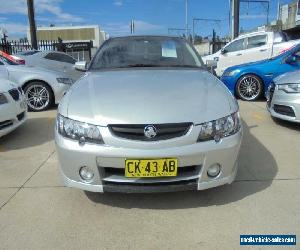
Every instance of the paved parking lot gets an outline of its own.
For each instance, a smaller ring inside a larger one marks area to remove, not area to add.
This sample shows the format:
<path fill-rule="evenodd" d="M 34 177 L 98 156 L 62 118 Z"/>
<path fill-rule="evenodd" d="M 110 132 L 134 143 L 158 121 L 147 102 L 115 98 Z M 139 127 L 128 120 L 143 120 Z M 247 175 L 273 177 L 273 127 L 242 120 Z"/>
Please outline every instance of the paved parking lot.
<path fill-rule="evenodd" d="M 173 249 L 239 249 L 239 234 L 296 234 L 300 238 L 300 170 L 299 166 L 300 154 L 300 126 L 282 122 L 274 122 L 269 116 L 265 108 L 265 101 L 252 103 L 240 102 L 245 134 L 240 156 L 240 166 L 237 178 L 234 184 L 199 192 L 188 192 L 157 194 L 94 194 L 63 187 L 58 175 L 57 167 L 58 163 L 53 140 L 53 128 L 56 114 L 56 110 L 40 113 L 30 113 L 28 122 L 16 131 L 0 140 L 0 249 L 99 249 L 103 248 L 150 249 L 166 248 Z"/>

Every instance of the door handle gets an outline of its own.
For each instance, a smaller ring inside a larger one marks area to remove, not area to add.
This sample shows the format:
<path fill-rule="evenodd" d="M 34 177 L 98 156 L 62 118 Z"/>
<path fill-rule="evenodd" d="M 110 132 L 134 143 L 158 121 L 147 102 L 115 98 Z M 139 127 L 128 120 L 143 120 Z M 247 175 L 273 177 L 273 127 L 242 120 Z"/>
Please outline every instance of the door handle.
<path fill-rule="evenodd" d="M 259 51 L 263 52 L 268 50 L 266 49 L 260 49 Z"/>
<path fill-rule="evenodd" d="M 243 54 L 240 53 L 238 54 L 235 55 L 237 56 L 241 56 Z"/>

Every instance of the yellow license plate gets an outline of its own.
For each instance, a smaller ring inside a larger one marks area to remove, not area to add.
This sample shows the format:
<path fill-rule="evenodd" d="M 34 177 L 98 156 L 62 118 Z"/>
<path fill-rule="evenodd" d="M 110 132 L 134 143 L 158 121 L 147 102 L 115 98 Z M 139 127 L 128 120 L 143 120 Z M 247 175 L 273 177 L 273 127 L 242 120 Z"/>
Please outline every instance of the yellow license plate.
<path fill-rule="evenodd" d="M 169 158 L 165 159 L 152 159 L 148 160 L 144 159 L 140 160 L 133 159 L 129 159 L 125 161 L 125 176 L 128 177 L 140 178 L 149 177 L 168 177 L 175 176 L 177 175 L 178 161 L 177 159 L 173 158 Z"/>

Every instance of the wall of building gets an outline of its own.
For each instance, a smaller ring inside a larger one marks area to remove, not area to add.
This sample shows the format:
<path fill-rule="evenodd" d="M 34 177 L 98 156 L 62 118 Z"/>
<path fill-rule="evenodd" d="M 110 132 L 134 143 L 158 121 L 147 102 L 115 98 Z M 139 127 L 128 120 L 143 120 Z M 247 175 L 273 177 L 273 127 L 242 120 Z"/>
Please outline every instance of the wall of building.
<path fill-rule="evenodd" d="M 88 41 L 92 40 L 93 42 L 93 46 L 97 48 L 102 44 L 105 39 L 105 34 L 102 30 L 101 32 L 98 25 L 95 25 L 91 26 L 75 26 L 53 27 L 38 27 L 37 30 L 37 39 L 40 40 L 45 40 L 49 41 L 58 40 L 58 38 L 60 38 L 64 41 Z M 29 31 L 28 29 L 27 35 L 29 42 L 30 40 L 30 36 Z"/>

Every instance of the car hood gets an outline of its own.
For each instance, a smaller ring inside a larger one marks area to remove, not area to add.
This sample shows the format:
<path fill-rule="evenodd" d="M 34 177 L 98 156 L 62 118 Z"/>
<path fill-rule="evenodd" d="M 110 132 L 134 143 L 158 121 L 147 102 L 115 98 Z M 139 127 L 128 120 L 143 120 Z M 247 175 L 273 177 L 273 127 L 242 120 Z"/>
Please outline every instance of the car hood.
<path fill-rule="evenodd" d="M 296 70 L 298 71 L 295 71 L 283 74 L 274 79 L 275 84 L 279 84 L 292 83 L 300 83 L 300 70 Z"/>
<path fill-rule="evenodd" d="M 237 111 L 238 107 L 234 98 L 223 84 L 215 77 L 209 73 L 203 70 L 178 69 L 176 70 L 118 70 L 102 72 L 91 72 L 74 84 L 60 106 L 59 112 L 63 115 L 67 115 L 71 119 L 82 121 L 104 126 L 111 124 L 149 124 L 170 123 L 191 122 L 197 124 L 223 117 Z"/>

